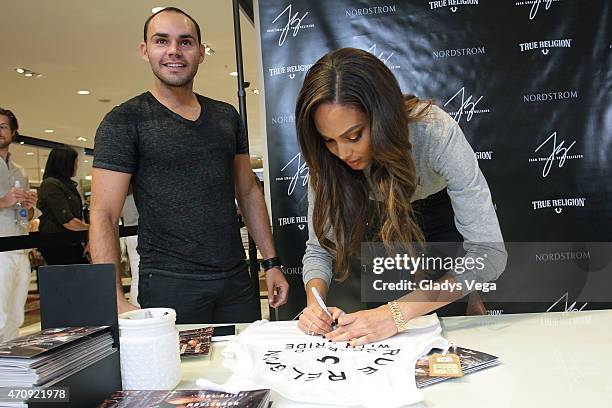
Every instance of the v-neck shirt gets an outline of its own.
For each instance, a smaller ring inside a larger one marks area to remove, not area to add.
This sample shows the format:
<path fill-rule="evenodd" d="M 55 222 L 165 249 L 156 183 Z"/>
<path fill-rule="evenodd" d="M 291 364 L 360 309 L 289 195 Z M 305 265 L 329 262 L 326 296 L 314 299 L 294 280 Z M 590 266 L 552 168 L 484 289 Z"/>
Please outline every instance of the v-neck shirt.
<path fill-rule="evenodd" d="M 139 236 L 140 272 L 195 279 L 217 279 L 230 276 L 244 266 L 244 254 L 236 215 L 233 166 L 235 154 L 248 154 L 248 144 L 243 124 L 235 108 L 229 104 L 196 94 L 201 110 L 199 117 L 194 121 L 184 118 L 159 102 L 150 92 L 146 92 L 114 108 L 107 114 L 97 130 L 94 153 L 94 167 L 131 174 L 134 187 L 134 198 L 139 214 Z"/>

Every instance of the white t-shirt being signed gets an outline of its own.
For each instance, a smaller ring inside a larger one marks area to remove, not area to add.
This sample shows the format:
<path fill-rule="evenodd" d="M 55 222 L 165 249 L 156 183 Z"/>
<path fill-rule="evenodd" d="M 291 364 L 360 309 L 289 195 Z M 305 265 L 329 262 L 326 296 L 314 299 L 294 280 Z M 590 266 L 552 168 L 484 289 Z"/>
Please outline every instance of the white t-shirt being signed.
<path fill-rule="evenodd" d="M 228 382 L 256 388 L 271 388 L 288 399 L 299 402 L 343 406 L 385 407 L 389 408 L 398 407 L 422 401 L 423 397 L 416 387 L 414 370 L 417 359 L 434 348 L 447 348 L 447 342 L 441 335 L 441 328 L 436 318 L 434 324 L 424 329 L 411 330 L 379 342 L 353 348 L 345 342 L 333 343 L 322 337 L 306 335 L 297 328 L 297 322 L 277 322 L 259 321 L 254 323 L 227 345 L 223 353 L 225 366 L 233 368 L 234 374 Z"/>

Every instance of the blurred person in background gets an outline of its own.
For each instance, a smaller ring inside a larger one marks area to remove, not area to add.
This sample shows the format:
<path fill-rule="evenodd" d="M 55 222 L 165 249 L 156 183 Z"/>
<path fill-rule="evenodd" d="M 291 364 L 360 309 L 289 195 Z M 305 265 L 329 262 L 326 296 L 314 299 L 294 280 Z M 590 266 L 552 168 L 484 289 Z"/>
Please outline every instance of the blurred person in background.
<path fill-rule="evenodd" d="M 138 307 L 140 306 L 137 299 L 138 295 L 139 267 L 140 257 L 137 250 L 138 240 L 138 235 L 133 235 L 131 236 L 126 236 L 125 240 L 130 266 L 131 275 L 130 294 L 130 303 Z M 126 226 L 137 226 L 139 216 L 134 199 L 132 185 L 130 185 L 122 211 L 123 225 Z"/>
<path fill-rule="evenodd" d="M 30 216 L 33 214 L 32 209 L 36 201 L 36 193 L 28 191 L 28 180 L 23 169 L 12 161 L 9 151 L 10 144 L 18 136 L 18 123 L 16 118 L 10 110 L 0 108 L 0 237 L 28 234 L 28 227 L 19 224 L 16 215 L 16 207 L 18 203 L 28 209 Z M 17 337 L 19 328 L 22 324 L 24 319 L 24 308 L 27 297 L 31 269 L 26 250 L 14 250 L 12 251 L 0 252 L 0 343 Z M 14 185 L 18 182 L 19 188 Z"/>
<path fill-rule="evenodd" d="M 78 163 L 78 153 L 70 147 L 61 147 L 53 149 L 50 153 L 46 164 L 42 182 L 38 194 L 38 207 L 41 211 L 39 231 L 43 233 L 57 233 L 71 231 L 81 231 L 88 230 L 89 225 L 83 221 L 82 206 L 82 200 L 77 188 L 77 183 L 70 179 L 76 175 Z M 89 263 L 86 257 L 83 243 L 77 242 L 48 247 L 41 247 L 40 250 L 48 265 L 83 264 Z"/>

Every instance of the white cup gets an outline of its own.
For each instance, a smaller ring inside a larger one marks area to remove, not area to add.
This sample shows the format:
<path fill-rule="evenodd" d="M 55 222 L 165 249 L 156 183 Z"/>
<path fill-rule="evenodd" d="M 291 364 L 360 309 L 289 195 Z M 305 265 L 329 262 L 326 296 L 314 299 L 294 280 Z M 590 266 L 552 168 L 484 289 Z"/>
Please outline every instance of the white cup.
<path fill-rule="evenodd" d="M 119 316 L 120 343 L 120 355 L 123 390 L 170 390 L 176 387 L 181 379 L 181 368 L 178 331 L 175 326 L 176 314 L 174 310 L 169 308 L 152 308 L 136 310 L 124 313 Z"/>

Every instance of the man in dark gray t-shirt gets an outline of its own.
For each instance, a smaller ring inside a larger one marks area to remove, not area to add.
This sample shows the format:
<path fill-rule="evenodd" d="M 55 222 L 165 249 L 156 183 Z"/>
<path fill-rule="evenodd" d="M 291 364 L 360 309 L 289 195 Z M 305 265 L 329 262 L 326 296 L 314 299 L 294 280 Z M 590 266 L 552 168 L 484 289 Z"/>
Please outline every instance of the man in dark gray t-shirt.
<path fill-rule="evenodd" d="M 240 116 L 231 105 L 193 93 L 193 79 L 204 57 L 199 28 L 191 17 L 176 8 L 167 8 L 150 17 L 145 24 L 145 40 L 140 46 L 142 57 L 150 63 L 155 79 L 154 88 L 112 109 L 101 122 L 96 135 L 93 166 L 90 246 L 94 263 L 112 262 L 119 266 L 116 226 L 129 184 L 133 184 L 135 202 L 140 215 L 138 250 L 140 257 L 139 303 L 143 307 L 173 307 L 177 312 L 177 323 L 250 321 L 258 317 L 253 314 L 259 301 L 258 294 L 250 283 L 240 236 L 234 198 L 238 200 L 248 227 L 269 267 L 266 272 L 270 305 L 276 307 L 286 302 L 288 286 L 276 258 L 263 197 L 252 176 L 246 133 Z M 120 312 L 134 308 L 124 298 L 118 275 L 117 298 Z"/>
<path fill-rule="evenodd" d="M 113 109 L 104 119 L 97 130 L 93 167 L 131 174 L 134 188 L 134 198 L 140 215 L 139 238 L 140 269 L 147 272 L 180 278 L 203 280 L 226 278 L 244 265 L 245 254 L 241 243 L 234 199 L 233 166 L 234 155 L 248 154 L 248 147 L 242 121 L 232 105 L 196 95 L 202 111 L 198 119 L 191 121 L 176 114 L 158 102 L 149 91 Z"/>

